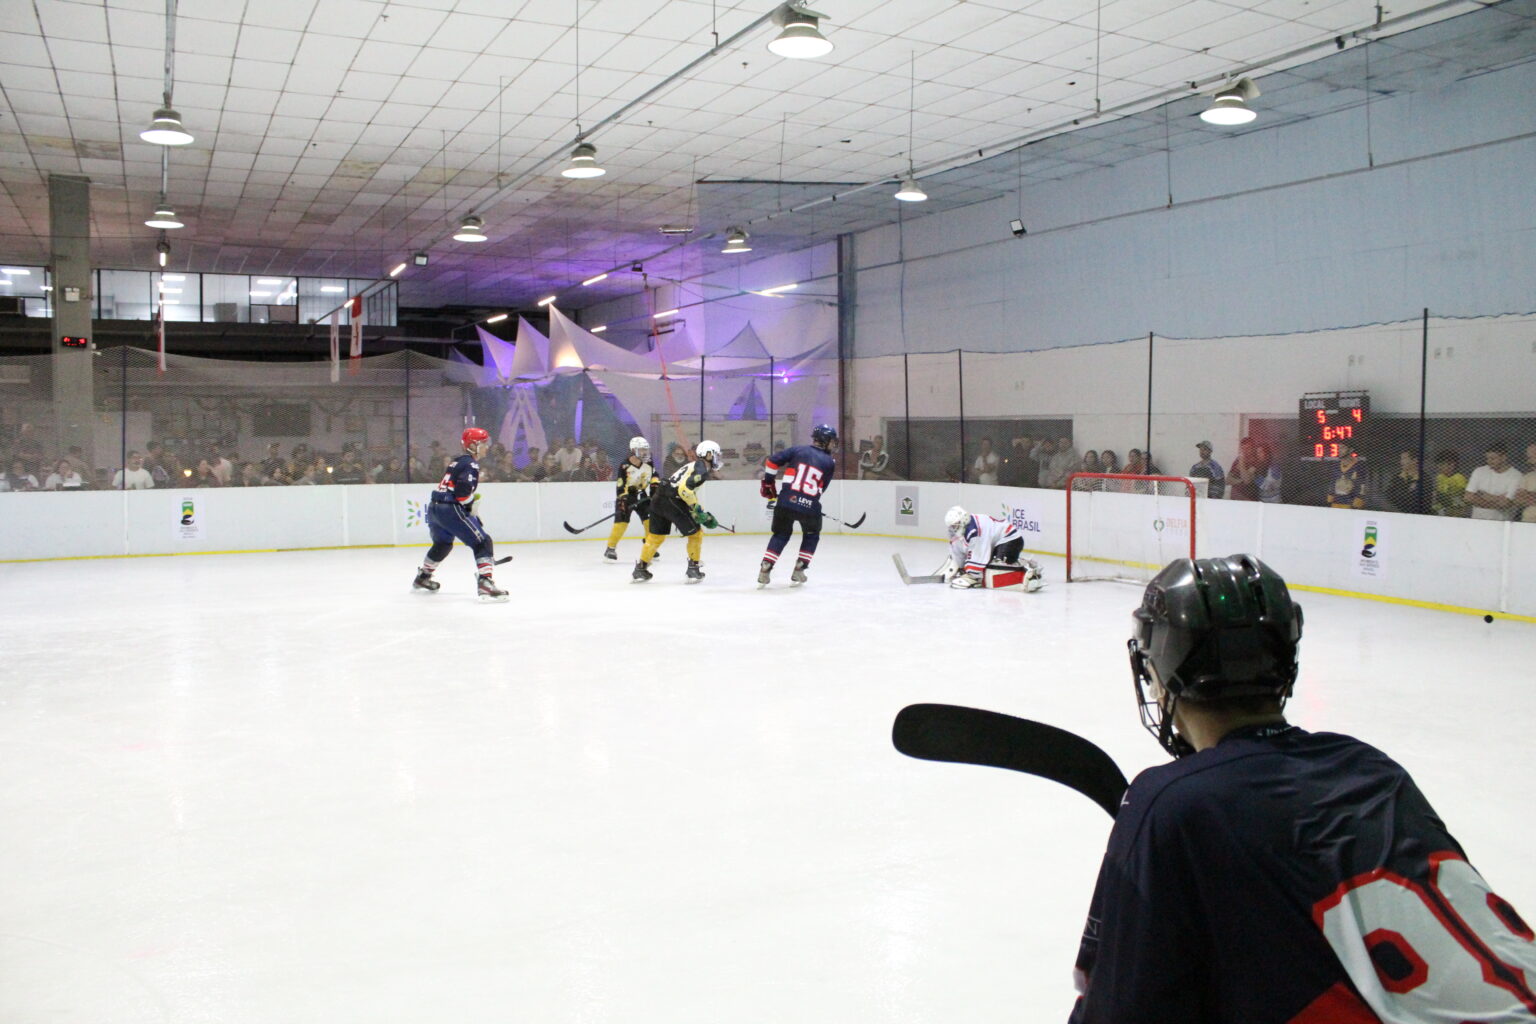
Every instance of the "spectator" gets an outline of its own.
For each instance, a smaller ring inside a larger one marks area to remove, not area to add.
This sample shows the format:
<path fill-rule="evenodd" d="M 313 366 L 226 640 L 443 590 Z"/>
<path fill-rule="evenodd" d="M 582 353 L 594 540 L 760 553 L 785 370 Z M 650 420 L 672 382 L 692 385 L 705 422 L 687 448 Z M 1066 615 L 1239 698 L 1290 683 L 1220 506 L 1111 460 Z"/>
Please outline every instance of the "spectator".
<path fill-rule="evenodd" d="M 1079 458 L 1073 447 L 1070 437 L 1062 437 L 1057 442 L 1054 453 L 1051 457 L 1047 469 L 1047 474 L 1042 481 L 1043 486 L 1058 489 L 1065 489 L 1067 479 L 1080 462 Z"/>
<path fill-rule="evenodd" d="M 1119 465 L 1117 453 L 1112 450 L 1106 449 L 1101 452 L 1099 457 L 1100 467 L 1100 472 L 1108 474 L 1120 473 L 1122 471 Z M 1106 484 L 1111 481 L 1105 481 Z"/>
<path fill-rule="evenodd" d="M 1432 502 L 1433 511 L 1437 515 L 1451 517 L 1465 517 L 1469 514 L 1465 496 L 1467 477 L 1459 472 L 1459 457 L 1454 451 L 1446 449 L 1436 456 L 1437 471 Z"/>
<path fill-rule="evenodd" d="M 527 474 L 542 463 L 542 453 L 540 448 L 536 447 L 529 447 L 527 451 L 527 460 L 520 468 L 523 474 Z"/>
<path fill-rule="evenodd" d="M 582 455 L 581 449 L 577 445 L 574 438 L 567 437 L 562 442 L 560 447 L 556 453 L 556 457 L 560 473 L 567 474 L 581 467 Z"/>
<path fill-rule="evenodd" d="M 983 437 L 980 442 L 980 451 L 972 466 L 972 474 L 973 482 L 982 485 L 994 486 L 998 484 L 999 459 L 993 451 L 993 443 L 991 437 Z"/>
<path fill-rule="evenodd" d="M 1228 495 L 1231 500 L 1252 501 L 1259 501 L 1259 480 L 1267 469 L 1267 465 L 1260 465 L 1262 459 L 1260 445 L 1250 437 L 1243 437 L 1239 443 L 1239 455 L 1232 465 L 1228 481 Z"/>
<path fill-rule="evenodd" d="M 1191 466 L 1188 476 L 1192 478 L 1202 478 L 1208 480 L 1206 496 L 1210 498 L 1222 498 L 1225 490 L 1226 477 L 1222 466 L 1212 458 L 1213 448 L 1210 441 L 1204 440 L 1196 444 L 1199 460 Z"/>
<path fill-rule="evenodd" d="M 156 488 L 162 488 L 168 485 L 171 481 L 170 473 L 164 463 L 164 456 L 163 445 L 158 441 L 151 441 L 147 443 L 144 459 L 144 468 L 150 472 Z"/>
<path fill-rule="evenodd" d="M 587 464 L 595 480 L 604 481 L 613 480 L 615 473 L 614 468 L 605 452 L 598 450 Z"/>
<path fill-rule="evenodd" d="M 536 482 L 554 481 L 559 478 L 560 472 L 558 457 L 554 451 L 546 451 L 540 462 L 532 465 L 527 475 L 529 480 Z"/>
<path fill-rule="evenodd" d="M 399 456 L 392 455 L 387 458 L 383 467 L 375 476 L 375 482 L 383 484 L 407 483 L 403 463 Z"/>
<path fill-rule="evenodd" d="M 24 462 L 20 459 L 13 459 L 9 473 L 0 474 L 0 491 L 18 492 L 31 491 L 36 491 L 40 489 L 36 476 L 28 471 Z"/>
<path fill-rule="evenodd" d="M 1325 501 L 1329 507 L 1337 509 L 1349 508 L 1364 509 L 1367 490 L 1366 472 L 1364 464 L 1355 450 L 1349 449 L 1344 452 L 1339 461 L 1336 475 Z"/>
<path fill-rule="evenodd" d="M 243 487 L 257 487 L 264 486 L 269 482 L 262 474 L 260 462 L 245 462 L 240 468 L 236 485 Z"/>
<path fill-rule="evenodd" d="M 1089 473 L 1102 473 L 1102 465 L 1098 452 L 1094 450 L 1087 450 L 1076 472 Z M 1078 479 L 1073 482 L 1073 489 L 1080 491 L 1100 491 L 1104 489 L 1105 481 L 1101 479 Z"/>
<path fill-rule="evenodd" d="M 43 489 L 48 491 L 65 490 L 85 490 L 85 482 L 78 472 L 74 468 L 69 459 L 64 458 L 59 460 L 53 471 L 46 479 Z"/>
<path fill-rule="evenodd" d="M 267 484 L 277 486 L 284 486 L 291 485 L 294 481 L 288 465 L 280 462 L 267 477 Z"/>
<path fill-rule="evenodd" d="M 1493 443 L 1485 451 L 1486 464 L 1475 469 L 1465 491 L 1466 502 L 1471 506 L 1471 518 L 1489 520 L 1508 520 L 1514 517 L 1516 506 L 1514 498 L 1522 482 L 1521 474 L 1510 463 L 1505 445 L 1501 443 Z"/>
<path fill-rule="evenodd" d="M 662 471 L 663 477 L 668 478 L 678 469 L 690 462 L 686 453 L 678 443 L 672 443 L 668 448 L 667 454 L 663 464 Z M 775 447 L 775 452 L 783 449 L 779 447 Z"/>
<path fill-rule="evenodd" d="M 268 445 L 266 457 L 260 465 L 261 474 L 266 478 L 270 479 L 277 468 L 284 465 L 280 450 L 280 442 L 273 441 Z"/>
<path fill-rule="evenodd" d="M 127 456 L 126 467 L 116 472 L 111 484 L 113 490 L 138 489 L 152 489 L 155 485 L 152 474 L 144 467 L 144 456 L 139 451 L 130 451 Z"/>
<path fill-rule="evenodd" d="M 233 478 L 234 474 L 234 465 L 222 454 L 219 443 L 210 443 L 208 461 L 213 472 L 223 486 L 228 486 Z"/>
<path fill-rule="evenodd" d="M 1421 489 L 1421 468 L 1417 458 L 1413 452 L 1405 451 L 1399 453 L 1399 470 L 1386 488 L 1385 496 L 1394 509 L 1403 513 L 1424 514 L 1429 511 L 1429 495 Z"/>
<path fill-rule="evenodd" d="M 1011 439 L 1008 450 L 1003 461 L 1002 480 L 1005 485 L 1023 487 L 1039 487 L 1039 465 L 1031 456 L 1034 442 L 1032 437 L 1027 434 Z"/>
<path fill-rule="evenodd" d="M 32 476 L 42 471 L 43 446 L 36 436 L 35 426 L 31 423 L 21 423 L 12 450 L 12 458 L 22 462 L 27 475 Z"/>
<path fill-rule="evenodd" d="M 1133 448 L 1128 451 L 1126 462 L 1120 472 L 1127 475 L 1140 476 L 1147 475 L 1147 467 L 1141 450 Z M 1125 480 L 1110 481 L 1114 486 L 1108 489 L 1123 493 L 1131 493 L 1144 494 L 1153 493 L 1152 485 L 1145 481 Z"/>
<path fill-rule="evenodd" d="M 874 435 L 870 447 L 861 454 L 858 466 L 860 479 L 884 479 L 889 461 L 889 454 L 885 449 L 883 435 Z M 747 456 L 749 463 L 758 466 L 761 462 L 761 456 L 754 458 L 750 450 Z"/>
<path fill-rule="evenodd" d="M 200 459 L 196 471 L 191 481 L 191 486 L 202 488 L 212 488 L 224 486 L 209 459 Z"/>
<path fill-rule="evenodd" d="M 333 482 L 339 484 L 366 484 L 370 482 L 365 469 L 358 457 L 358 453 L 354 450 L 344 453 L 332 477 Z"/>
<path fill-rule="evenodd" d="M 1514 497 L 1516 505 L 1520 508 L 1519 521 L 1536 524 L 1536 442 L 1527 446 L 1526 453 L 1528 472 L 1523 475 L 1521 484 Z"/>
<path fill-rule="evenodd" d="M 1142 453 L 1143 469 L 1143 474 L 1157 476 L 1164 475 L 1160 467 L 1155 462 L 1151 452 L 1148 450 Z"/>
<path fill-rule="evenodd" d="M 76 445 L 68 448 L 65 455 L 82 478 L 84 482 L 84 489 L 92 489 L 99 486 L 97 471 L 91 468 L 91 462 L 86 457 L 81 447 Z"/>
<path fill-rule="evenodd" d="M 1267 446 L 1259 444 L 1257 448 L 1260 470 L 1257 484 L 1260 503 L 1280 503 L 1282 495 L 1282 474 L 1279 464 L 1272 456 Z"/>

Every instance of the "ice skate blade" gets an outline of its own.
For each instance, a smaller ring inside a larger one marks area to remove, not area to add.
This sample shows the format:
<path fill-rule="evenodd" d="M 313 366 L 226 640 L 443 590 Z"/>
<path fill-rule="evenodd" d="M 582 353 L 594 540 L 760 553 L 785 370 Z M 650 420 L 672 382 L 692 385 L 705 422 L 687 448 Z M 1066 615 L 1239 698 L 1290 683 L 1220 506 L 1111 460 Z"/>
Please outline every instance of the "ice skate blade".
<path fill-rule="evenodd" d="M 477 594 L 477 599 L 483 603 L 504 603 L 509 600 L 510 594 L 504 593 L 498 596 L 483 594 Z"/>

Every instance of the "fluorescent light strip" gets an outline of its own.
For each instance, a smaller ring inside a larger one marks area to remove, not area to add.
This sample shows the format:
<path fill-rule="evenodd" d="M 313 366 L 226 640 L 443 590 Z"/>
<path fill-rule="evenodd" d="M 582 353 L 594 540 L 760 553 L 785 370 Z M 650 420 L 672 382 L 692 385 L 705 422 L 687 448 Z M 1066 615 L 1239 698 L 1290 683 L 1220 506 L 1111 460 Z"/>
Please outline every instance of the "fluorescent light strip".
<path fill-rule="evenodd" d="M 487 318 L 485 322 L 488 324 L 494 324 L 508 319 L 509 314 L 505 313 L 503 313 Z"/>
<path fill-rule="evenodd" d="M 608 329 L 606 324 L 604 325 L 599 325 L 591 328 L 589 333 L 596 334 L 603 333 Z"/>
<path fill-rule="evenodd" d="M 255 283 L 262 285 L 280 285 L 285 283 L 284 279 L 262 278 L 258 278 Z"/>
<path fill-rule="evenodd" d="M 253 292 L 248 293 L 251 298 L 271 298 L 273 293 L 269 292 Z"/>
<path fill-rule="evenodd" d="M 8 275 L 19 276 L 30 276 L 30 270 L 25 268 L 2 268 L 0 271 Z"/>
<path fill-rule="evenodd" d="M 185 275 L 173 274 L 162 275 L 162 280 L 169 282 L 181 282 L 186 280 Z"/>
<path fill-rule="evenodd" d="M 409 263 L 401 262 L 389 272 L 388 276 L 392 278 L 396 277 L 406 269 Z"/>
<path fill-rule="evenodd" d="M 552 304 L 558 296 L 551 295 L 538 301 L 537 306 L 542 307 Z"/>
<path fill-rule="evenodd" d="M 653 315 L 653 319 L 659 319 L 665 317 L 674 315 L 678 313 L 679 309 L 674 308 L 669 310 L 658 312 Z"/>
<path fill-rule="evenodd" d="M 323 293 L 343 293 L 347 290 L 342 286 L 321 286 L 320 291 Z"/>
<path fill-rule="evenodd" d="M 609 276 L 606 272 L 583 281 L 582 286 L 590 286 L 603 280 Z"/>

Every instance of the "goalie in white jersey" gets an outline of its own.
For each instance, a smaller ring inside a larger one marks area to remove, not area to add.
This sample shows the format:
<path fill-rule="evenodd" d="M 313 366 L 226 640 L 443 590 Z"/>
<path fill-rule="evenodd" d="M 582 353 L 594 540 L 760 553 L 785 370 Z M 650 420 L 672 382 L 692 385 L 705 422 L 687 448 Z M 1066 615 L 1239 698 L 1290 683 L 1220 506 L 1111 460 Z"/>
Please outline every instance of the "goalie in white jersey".
<path fill-rule="evenodd" d="M 1023 587 L 1027 590 L 1037 590 L 1044 584 L 1040 565 L 1032 559 L 1023 560 L 1023 536 L 1012 522 L 981 514 L 971 514 L 958 505 L 946 511 L 945 522 L 950 542 L 950 557 L 945 572 L 952 587 L 961 589 L 986 586 L 986 569 L 1001 564 L 1023 570 Z"/>

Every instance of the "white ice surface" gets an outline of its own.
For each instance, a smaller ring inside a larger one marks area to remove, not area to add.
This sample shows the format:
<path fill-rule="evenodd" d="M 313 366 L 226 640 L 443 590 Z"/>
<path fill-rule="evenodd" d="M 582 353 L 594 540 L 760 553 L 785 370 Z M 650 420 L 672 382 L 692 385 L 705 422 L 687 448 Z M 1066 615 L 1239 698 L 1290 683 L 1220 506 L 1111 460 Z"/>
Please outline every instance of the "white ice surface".
<path fill-rule="evenodd" d="M 1052 585 L 1034 595 L 900 585 L 889 554 L 924 573 L 944 557 L 937 542 L 827 535 L 806 588 L 789 589 L 787 560 L 766 592 L 753 582 L 763 537 L 708 538 L 704 584 L 684 585 L 682 542 L 667 543 L 653 583 L 631 584 L 632 537 L 618 565 L 600 559 L 601 540 L 504 546 L 517 560 L 498 574 L 512 601 L 488 606 L 472 599 L 471 559 L 461 547 L 438 573 L 444 589 L 430 598 L 407 591 L 420 551 L 406 549 L 0 564 L 0 1020 L 8 1024 L 336 1024 L 340 1022 L 637 1022 L 641 1024 L 1056 1021 L 1069 1011 L 1075 945 L 1110 819 L 1066 788 L 998 770 L 910 761 L 890 748 L 890 719 L 906 703 L 935 700 L 991 708 L 1071 728 L 1104 746 L 1130 774 L 1162 758 L 1136 721 L 1123 644 L 1137 591 L 1118 584 L 1061 585 L 1059 561 L 1046 560 Z M 1536 706 L 1536 627 L 1301 592 L 1307 627 L 1294 722 L 1361 735 L 1405 763 L 1496 890 L 1536 916 L 1529 816 Z"/>

